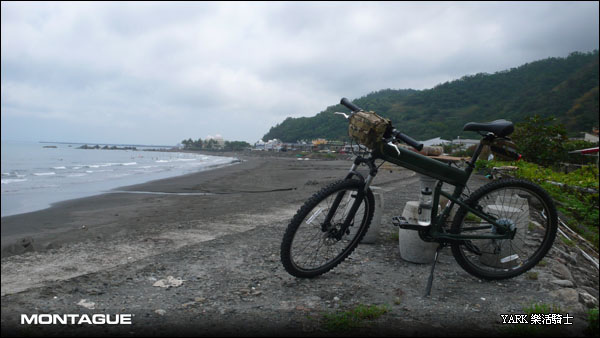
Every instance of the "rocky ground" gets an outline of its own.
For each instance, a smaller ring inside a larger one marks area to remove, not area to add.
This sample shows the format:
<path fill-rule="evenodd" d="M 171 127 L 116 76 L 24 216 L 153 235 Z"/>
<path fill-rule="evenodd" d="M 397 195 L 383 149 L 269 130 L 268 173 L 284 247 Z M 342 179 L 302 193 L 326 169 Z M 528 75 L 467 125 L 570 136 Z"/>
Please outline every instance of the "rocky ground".
<path fill-rule="evenodd" d="M 598 269 L 558 238 L 548 256 L 530 272 L 509 280 L 490 282 L 474 278 L 459 267 L 448 248 L 442 250 L 436 269 L 431 297 L 424 296 L 431 265 L 409 263 L 399 257 L 397 230 L 388 220 L 400 213 L 406 201 L 416 200 L 419 188 L 418 177 L 409 171 L 382 171 L 375 184 L 382 188 L 385 210 L 377 241 L 373 244 L 361 244 L 350 257 L 333 271 L 314 279 L 297 279 L 286 273 L 280 261 L 280 244 L 286 225 L 304 199 L 342 174 L 346 163 L 317 161 L 312 162 L 312 175 L 306 175 L 304 161 L 277 159 L 284 176 L 297 175 L 294 190 L 274 191 L 244 195 L 239 199 L 228 200 L 228 211 L 178 219 L 173 217 L 145 231 L 126 232 L 109 240 L 77 241 L 42 252 L 29 252 L 2 258 L 2 335 L 118 335 L 122 336 L 213 335 L 263 336 L 268 335 L 321 335 L 488 336 L 525 335 L 531 329 L 545 329 L 556 336 L 582 336 L 587 326 L 587 309 L 598 305 Z M 20 325 L 20 315 L 33 313 L 67 314 L 133 313 L 132 325 L 109 326 L 69 325 Z M 553 313 L 570 316 L 571 325 L 504 325 L 501 314 L 524 314 L 534 303 L 553 307 Z M 374 305 L 384 313 L 355 323 L 344 321 L 343 315 L 362 305 Z M 271 200 L 269 208 L 237 208 L 238 203 Z M 470 183 L 472 189 L 486 182 L 475 176 Z M 231 176 L 219 178 L 232 181 L 240 172 L 231 171 Z M 152 206 L 160 215 L 160 204 Z"/>

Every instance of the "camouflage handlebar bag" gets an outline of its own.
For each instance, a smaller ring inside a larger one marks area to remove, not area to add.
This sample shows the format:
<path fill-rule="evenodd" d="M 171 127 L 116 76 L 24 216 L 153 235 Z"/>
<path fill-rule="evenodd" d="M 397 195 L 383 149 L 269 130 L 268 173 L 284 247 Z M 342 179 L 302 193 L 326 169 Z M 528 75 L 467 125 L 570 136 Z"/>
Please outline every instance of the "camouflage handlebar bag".
<path fill-rule="evenodd" d="M 377 145 L 381 142 L 384 135 L 391 123 L 389 119 L 384 118 L 371 111 L 367 112 L 363 111 L 358 111 L 351 116 L 349 120 L 349 128 L 348 130 L 349 136 L 370 149 L 375 149 Z"/>

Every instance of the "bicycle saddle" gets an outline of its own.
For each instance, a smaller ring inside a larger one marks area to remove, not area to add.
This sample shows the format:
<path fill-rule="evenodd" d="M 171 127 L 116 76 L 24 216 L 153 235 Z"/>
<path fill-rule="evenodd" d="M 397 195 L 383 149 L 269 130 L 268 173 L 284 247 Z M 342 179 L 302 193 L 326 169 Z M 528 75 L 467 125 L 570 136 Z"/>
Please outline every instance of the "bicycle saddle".
<path fill-rule="evenodd" d="M 504 137 L 510 135 L 514 130 L 514 126 L 512 122 L 502 119 L 496 120 L 491 122 L 483 123 L 470 122 L 464 125 L 463 131 L 484 131 L 491 132 L 495 134 L 500 137 Z"/>

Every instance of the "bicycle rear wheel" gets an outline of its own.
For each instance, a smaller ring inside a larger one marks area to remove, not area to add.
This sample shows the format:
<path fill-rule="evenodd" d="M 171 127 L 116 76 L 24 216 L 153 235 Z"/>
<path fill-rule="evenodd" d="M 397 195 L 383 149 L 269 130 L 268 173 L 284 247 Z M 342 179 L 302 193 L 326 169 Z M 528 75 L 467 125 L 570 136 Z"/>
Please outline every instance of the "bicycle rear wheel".
<path fill-rule="evenodd" d="M 476 277 L 490 280 L 503 279 L 514 277 L 534 267 L 545 255 L 552 245 L 556 235 L 557 227 L 557 213 L 551 197 L 540 186 L 528 181 L 516 179 L 502 179 L 485 185 L 473 193 L 466 203 L 470 206 L 496 218 L 496 222 L 516 231 L 515 236 L 511 239 L 494 240 L 490 239 L 474 239 L 452 244 L 452 252 L 457 262 L 468 272 Z M 502 230 L 483 220 L 471 213 L 462 206 L 457 212 L 451 228 L 451 233 L 466 235 L 479 235 L 500 234 Z"/>
<path fill-rule="evenodd" d="M 374 208 L 374 197 L 370 189 L 362 195 L 362 200 L 347 230 L 342 233 L 341 226 L 364 185 L 358 180 L 341 180 L 323 189 L 311 197 L 298 211 L 289 224 L 283 238 L 281 246 L 281 259 L 284 267 L 293 276 L 307 278 L 318 276 L 332 269 L 344 260 L 356 247 L 367 231 L 373 216 Z M 335 200 L 339 198 L 339 203 L 336 207 Z M 327 221 L 327 215 L 332 216 L 330 221 Z"/>

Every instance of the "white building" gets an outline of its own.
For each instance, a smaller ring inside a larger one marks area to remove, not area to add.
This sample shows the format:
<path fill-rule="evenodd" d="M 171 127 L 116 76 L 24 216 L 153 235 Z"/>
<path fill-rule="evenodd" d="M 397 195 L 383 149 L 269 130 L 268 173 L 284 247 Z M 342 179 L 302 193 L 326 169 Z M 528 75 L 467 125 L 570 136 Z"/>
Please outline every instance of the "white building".
<path fill-rule="evenodd" d="M 258 141 L 254 143 L 254 147 L 253 150 L 265 150 L 265 142 L 261 141 L 263 140 L 258 140 Z"/>
<path fill-rule="evenodd" d="M 595 143 L 599 142 L 599 137 L 600 136 L 585 132 L 584 131 L 584 135 L 583 139 L 586 141 L 590 142 Z"/>
<path fill-rule="evenodd" d="M 442 139 L 439 137 L 437 137 L 435 138 L 423 141 L 420 142 L 425 146 L 427 146 L 442 145 L 452 143 L 451 141 Z"/>
<path fill-rule="evenodd" d="M 274 139 L 267 141 L 264 145 L 264 149 L 267 151 L 278 151 L 280 150 L 282 146 L 282 142 L 278 139 Z"/>
<path fill-rule="evenodd" d="M 214 136 L 209 135 L 206 137 L 205 142 L 212 139 L 212 140 L 216 141 L 217 145 L 217 148 L 224 148 L 225 144 L 225 142 L 223 138 L 220 134 L 216 134 L 216 136 L 212 137 Z"/>
<path fill-rule="evenodd" d="M 480 140 L 472 139 L 464 139 L 459 138 L 452 140 L 452 142 L 451 143 L 455 145 L 460 145 L 461 149 L 466 149 L 473 145 L 476 145 L 480 143 Z"/>

